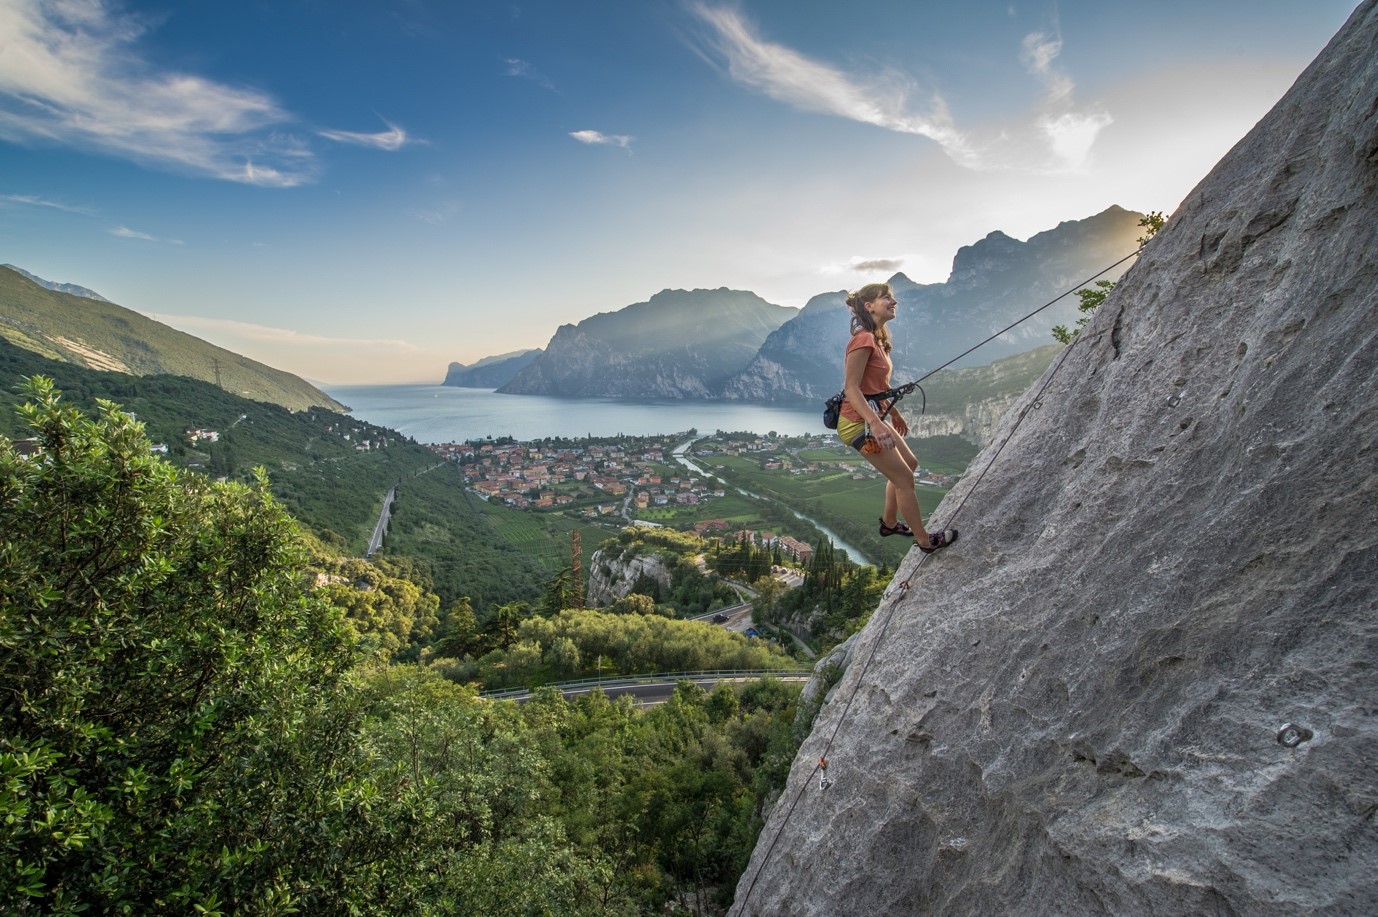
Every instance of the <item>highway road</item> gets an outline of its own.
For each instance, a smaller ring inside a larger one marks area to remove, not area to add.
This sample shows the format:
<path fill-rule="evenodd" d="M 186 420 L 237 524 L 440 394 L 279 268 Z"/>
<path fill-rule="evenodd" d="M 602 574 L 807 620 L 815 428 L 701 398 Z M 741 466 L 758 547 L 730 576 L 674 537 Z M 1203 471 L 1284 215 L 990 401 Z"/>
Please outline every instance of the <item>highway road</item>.
<path fill-rule="evenodd" d="M 366 556 L 371 556 L 381 547 L 382 539 L 386 533 L 390 518 L 391 507 L 395 498 L 399 481 L 390 488 L 385 497 L 380 515 L 369 541 Z"/>

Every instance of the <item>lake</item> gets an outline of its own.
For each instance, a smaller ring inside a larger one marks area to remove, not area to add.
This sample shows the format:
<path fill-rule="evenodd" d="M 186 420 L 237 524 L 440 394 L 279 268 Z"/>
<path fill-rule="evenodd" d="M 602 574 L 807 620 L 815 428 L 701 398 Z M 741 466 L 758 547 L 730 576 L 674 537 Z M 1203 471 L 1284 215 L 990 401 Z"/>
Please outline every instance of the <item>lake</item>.
<path fill-rule="evenodd" d="M 352 417 L 395 430 L 422 443 L 456 442 L 481 438 L 509 436 L 522 442 L 556 436 L 569 438 L 661 435 L 696 429 L 702 433 L 729 431 L 774 432 L 793 436 L 830 433 L 821 423 L 822 404 L 782 406 L 739 402 L 681 401 L 635 401 L 605 398 L 566 399 L 543 396 L 500 394 L 492 390 L 426 384 L 325 387 L 328 394 L 350 407 Z"/>

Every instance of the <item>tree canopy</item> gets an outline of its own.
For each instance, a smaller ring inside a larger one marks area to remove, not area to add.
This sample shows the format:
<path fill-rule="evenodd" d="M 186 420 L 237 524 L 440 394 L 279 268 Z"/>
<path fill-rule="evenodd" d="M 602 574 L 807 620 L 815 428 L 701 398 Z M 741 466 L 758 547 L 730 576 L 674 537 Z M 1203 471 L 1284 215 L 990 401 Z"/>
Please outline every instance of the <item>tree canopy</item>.
<path fill-rule="evenodd" d="M 50 382 L 35 378 L 22 413 L 41 451 L 25 455 L 0 435 L 0 912 L 18 914 L 323 914 L 621 915 L 663 913 L 669 904 L 711 914 L 725 905 L 801 737 L 792 729 L 797 689 L 774 681 L 710 693 L 685 682 L 670 702 L 646 714 L 596 692 L 571 704 L 547 688 L 525 705 L 485 700 L 430 668 L 394 663 L 404 640 L 434 633 L 462 652 L 477 620 L 468 600 L 454 601 L 441 616 L 433 597 L 403 561 L 375 568 L 354 560 L 320 567 L 291 517 L 269 494 L 261 473 L 254 484 L 213 482 L 154 457 L 139 422 L 106 401 L 89 417 L 63 404 Z M 673 666 L 686 668 L 708 628 L 653 616 L 567 611 L 550 618 L 526 615 L 515 604 L 505 619 L 512 661 L 527 653 L 539 667 L 578 668 L 593 651 L 664 666 L 646 653 L 679 654 Z M 717 634 L 706 646 L 714 661 L 764 665 L 781 658 L 763 646 Z"/>

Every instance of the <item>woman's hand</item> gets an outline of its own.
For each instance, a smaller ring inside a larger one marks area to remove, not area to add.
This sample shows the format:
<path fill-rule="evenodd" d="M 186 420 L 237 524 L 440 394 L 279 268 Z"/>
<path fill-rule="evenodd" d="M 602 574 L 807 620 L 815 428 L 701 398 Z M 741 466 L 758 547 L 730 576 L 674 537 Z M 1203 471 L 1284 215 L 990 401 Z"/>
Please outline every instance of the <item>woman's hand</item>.
<path fill-rule="evenodd" d="M 898 434 L 890 424 L 882 420 L 872 426 L 872 435 L 876 442 L 884 449 L 894 448 L 896 446 Z"/>

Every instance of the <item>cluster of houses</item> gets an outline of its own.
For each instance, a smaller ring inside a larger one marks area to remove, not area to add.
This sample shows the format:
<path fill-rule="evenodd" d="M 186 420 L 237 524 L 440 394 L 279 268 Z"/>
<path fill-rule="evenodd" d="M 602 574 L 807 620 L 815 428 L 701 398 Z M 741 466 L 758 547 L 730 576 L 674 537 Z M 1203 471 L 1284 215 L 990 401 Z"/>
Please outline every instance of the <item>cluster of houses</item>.
<path fill-rule="evenodd" d="M 466 485 L 484 499 L 499 501 L 518 509 L 569 507 L 588 517 L 624 514 L 660 507 L 693 506 L 726 495 L 718 480 L 703 480 L 686 472 L 676 477 L 664 470 L 674 461 L 670 453 L 683 436 L 601 442 L 586 441 L 549 443 L 493 442 L 432 444 L 430 448 L 440 456 L 460 465 Z M 772 454 L 777 445 L 764 436 L 706 444 L 695 450 L 695 458 L 768 452 L 762 467 L 794 474 L 820 473 L 834 467 L 860 477 L 875 474 L 869 469 L 857 470 L 854 463 L 825 461 L 803 462 Z M 694 525 L 695 532 L 735 541 L 745 538 L 766 549 L 779 548 L 783 554 L 806 564 L 812 557 L 813 547 L 794 538 L 762 532 L 728 532 L 725 520 L 707 520 Z M 951 478 L 920 470 L 919 484 L 951 487 Z"/>
<path fill-rule="evenodd" d="M 371 428 L 343 421 L 323 424 L 321 428 L 322 432 L 336 435 L 354 446 L 355 451 L 366 452 L 384 448 L 389 445 L 390 439 L 384 435 L 385 431 L 379 428 Z M 190 444 L 194 446 L 200 443 L 218 443 L 222 434 L 217 430 L 205 428 L 187 428 L 185 435 Z M 152 451 L 163 454 L 167 454 L 167 446 L 163 444 L 156 444 Z M 232 426 L 247 419 L 248 415 L 242 415 Z M 318 416 L 311 414 L 309 419 L 316 421 Z"/>
<path fill-rule="evenodd" d="M 857 480 L 874 477 L 879 473 L 867 468 L 859 468 L 856 463 L 842 460 L 798 461 L 786 455 L 774 455 L 760 464 L 764 470 L 785 472 L 796 476 L 822 473 L 831 470 L 848 472 L 851 478 Z M 776 444 L 768 439 L 756 438 L 711 446 L 702 445 L 695 449 L 695 457 L 706 458 L 716 455 L 729 455 L 736 456 L 777 449 Z M 953 487 L 957 480 L 954 476 L 936 473 L 920 467 L 916 475 L 916 482 L 922 486 Z M 808 448 L 818 448 L 837 443 L 831 436 L 812 439 L 807 444 Z"/>
<path fill-rule="evenodd" d="M 727 534 L 728 524 L 725 520 L 706 520 L 694 525 L 693 530 L 698 534 L 706 536 L 717 535 L 723 542 L 732 543 L 748 542 L 760 548 L 773 551 L 778 545 L 782 554 L 800 563 L 808 563 L 812 558 L 814 551 L 811 545 L 789 536 L 743 529 Z"/>
<path fill-rule="evenodd" d="M 546 507 L 592 502 L 584 512 L 588 517 L 620 513 L 624 504 L 637 509 L 675 505 L 697 505 L 701 501 L 725 495 L 723 488 L 689 476 L 667 476 L 661 469 L 669 463 L 670 442 L 651 439 L 615 444 L 585 443 L 554 445 L 535 443 L 444 443 L 430 447 L 438 454 L 461 465 L 466 484 L 485 499 L 495 499 L 517 508 Z"/>

